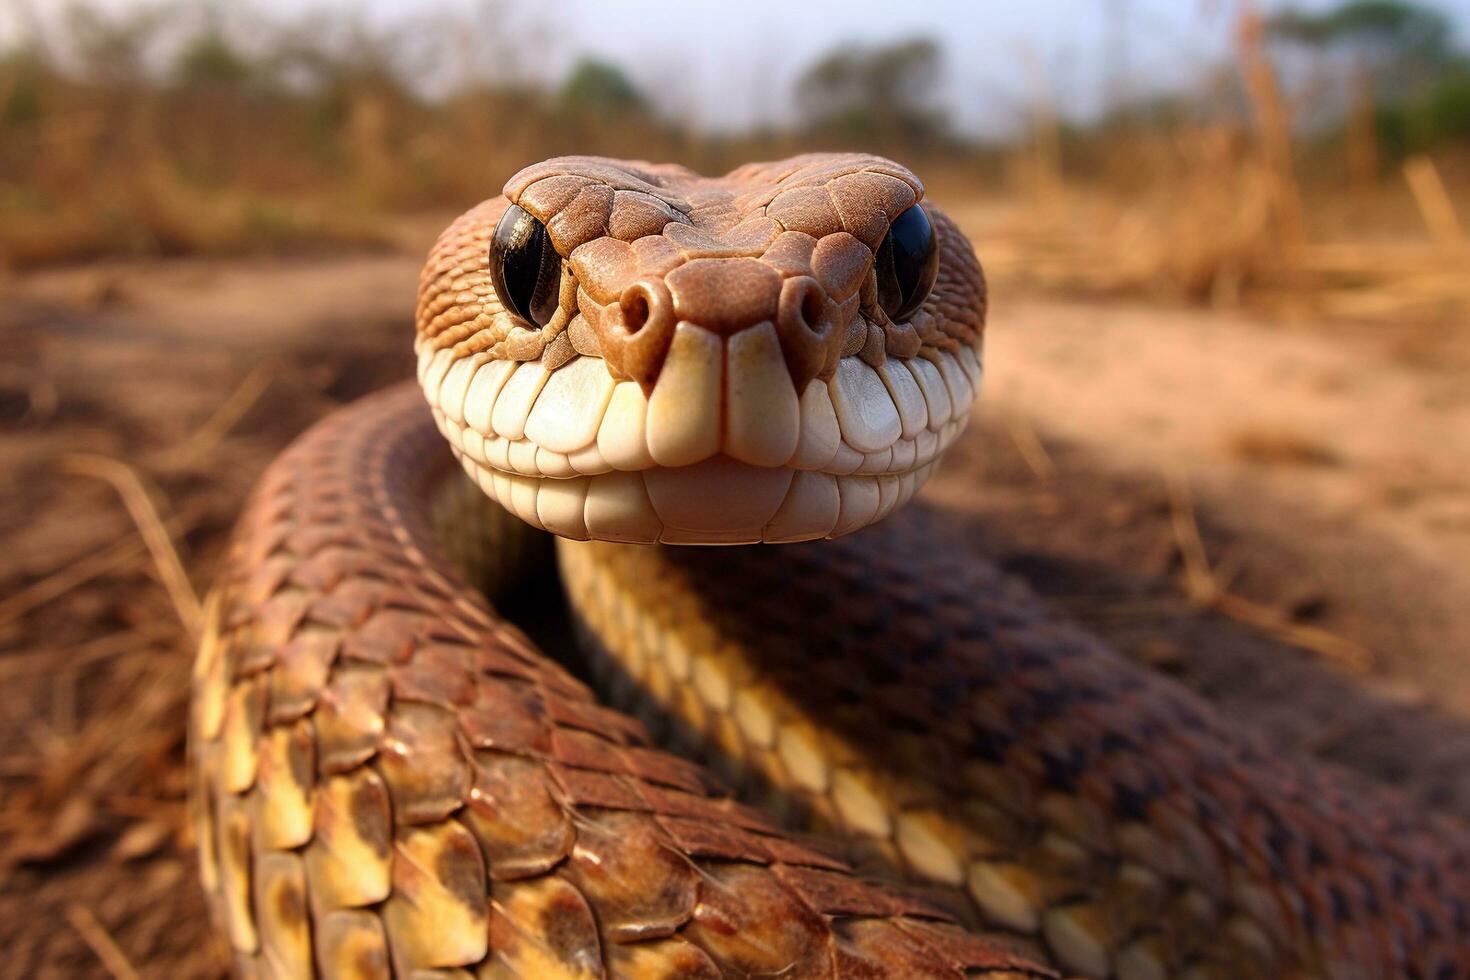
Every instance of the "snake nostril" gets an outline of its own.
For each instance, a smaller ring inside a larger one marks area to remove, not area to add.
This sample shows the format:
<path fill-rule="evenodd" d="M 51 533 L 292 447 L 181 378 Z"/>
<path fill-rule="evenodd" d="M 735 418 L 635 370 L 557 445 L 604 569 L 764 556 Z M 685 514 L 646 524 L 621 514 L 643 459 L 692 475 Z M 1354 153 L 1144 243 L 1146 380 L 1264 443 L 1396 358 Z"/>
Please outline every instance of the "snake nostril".
<path fill-rule="evenodd" d="M 836 347 L 838 331 L 834 326 L 838 313 L 825 288 L 812 276 L 795 276 L 784 280 L 779 298 L 776 328 L 793 380 L 799 390 L 830 365 L 835 367 Z"/>
<path fill-rule="evenodd" d="M 787 281 L 783 288 L 779 304 L 779 318 L 791 326 L 798 327 L 818 337 L 825 335 L 830 322 L 827 294 L 818 282 L 810 277 L 797 277 Z"/>
<path fill-rule="evenodd" d="M 672 298 L 666 284 L 654 277 L 646 277 L 623 288 L 619 296 L 613 316 L 604 319 L 610 332 L 607 339 L 622 372 L 650 390 L 659 373 L 675 332 L 676 321 Z"/>
<path fill-rule="evenodd" d="M 625 292 L 620 300 L 620 306 L 624 327 L 629 334 L 635 334 L 647 324 L 650 314 L 649 304 L 646 296 L 641 290 L 634 292 Z"/>
<path fill-rule="evenodd" d="M 623 330 L 628 337 L 638 335 L 648 327 L 661 327 L 673 322 L 673 303 L 667 288 L 662 282 L 650 277 L 634 282 L 623 289 L 617 301 Z"/>

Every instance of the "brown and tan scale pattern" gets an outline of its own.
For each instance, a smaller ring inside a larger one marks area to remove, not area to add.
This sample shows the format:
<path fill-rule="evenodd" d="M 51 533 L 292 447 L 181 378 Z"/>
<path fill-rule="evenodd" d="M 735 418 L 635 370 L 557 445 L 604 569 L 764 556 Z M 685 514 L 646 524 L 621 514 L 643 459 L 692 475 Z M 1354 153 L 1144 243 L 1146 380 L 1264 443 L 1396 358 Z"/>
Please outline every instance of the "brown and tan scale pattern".
<path fill-rule="evenodd" d="M 611 696 L 791 823 L 848 840 L 848 857 L 862 867 L 936 887 L 929 895 L 971 926 L 1021 936 L 1050 961 L 1086 976 L 1126 978 L 1443 978 L 1470 976 L 1470 834 L 1459 824 L 1417 812 L 1382 791 L 1279 758 L 1176 685 L 1136 667 L 1078 630 L 1048 621 L 1037 602 L 984 564 L 956 558 L 930 515 L 919 509 L 835 542 L 781 548 L 681 549 L 566 542 L 558 549 L 563 576 L 601 684 Z"/>
<path fill-rule="evenodd" d="M 1051 974 L 960 930 L 945 913 L 917 897 L 857 879 L 842 860 L 782 832 L 766 816 L 732 801 L 696 766 L 651 748 L 639 723 L 597 704 L 584 686 L 539 653 L 465 584 L 439 555 L 429 528 L 428 487 L 451 463 L 416 389 L 402 388 L 336 414 L 297 442 L 266 473 L 240 524 L 227 571 L 208 604 L 209 628 L 197 662 L 191 728 L 193 803 L 203 882 L 244 977 L 871 977 L 1043 977 Z"/>
<path fill-rule="evenodd" d="M 935 289 L 905 323 L 891 323 L 876 299 L 872 259 L 890 222 L 923 196 L 917 177 L 882 158 L 832 154 L 750 166 L 717 179 L 647 164 L 570 157 L 529 168 L 443 234 L 422 274 L 417 330 L 422 395 L 408 388 L 374 397 L 323 422 L 271 466 L 250 505 L 209 608 L 190 721 L 194 812 L 205 888 L 244 977 L 1033 977 L 1054 975 L 1031 959 L 1095 978 L 1297 978 L 1447 980 L 1470 977 L 1470 834 L 1377 789 L 1279 757 L 1171 683 L 1135 668 L 1083 633 L 1052 621 L 993 568 L 956 555 L 921 511 L 832 544 L 708 551 L 561 542 L 562 575 L 607 692 L 712 770 L 650 748 L 643 725 L 607 708 L 498 615 L 463 576 L 499 583 L 524 574 L 540 545 L 501 511 L 430 493 L 450 466 L 435 421 L 481 487 L 523 519 L 570 537 L 706 542 L 837 536 L 884 517 L 913 491 L 963 424 L 979 378 L 986 289 L 973 252 L 949 220 L 927 204 L 941 260 Z M 564 262 L 557 313 L 538 331 L 510 317 L 492 290 L 485 249 L 497 218 L 511 201 L 541 219 Z M 770 805 L 758 812 L 727 797 L 710 771 Z M 839 846 L 791 836 L 781 825 L 835 832 Z"/>

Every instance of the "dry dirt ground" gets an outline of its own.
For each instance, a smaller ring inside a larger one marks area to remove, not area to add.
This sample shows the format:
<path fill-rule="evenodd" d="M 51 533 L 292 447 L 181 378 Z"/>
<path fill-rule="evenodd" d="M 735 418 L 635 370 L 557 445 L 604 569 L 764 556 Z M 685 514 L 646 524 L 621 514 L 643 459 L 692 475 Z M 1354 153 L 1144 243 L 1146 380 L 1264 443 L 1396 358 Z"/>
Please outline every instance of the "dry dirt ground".
<path fill-rule="evenodd" d="M 985 402 L 953 465 L 924 494 L 961 523 L 960 546 L 995 559 L 1128 653 L 1204 692 L 1243 724 L 1261 727 L 1284 748 L 1315 754 L 1401 786 L 1412 804 L 1470 812 L 1470 324 L 1418 329 L 1266 324 L 1241 316 L 1008 295 L 1001 288 L 993 311 Z M 409 317 L 422 240 L 399 253 L 338 258 L 96 265 L 0 283 L 0 535 L 0 977 L 219 976 L 224 962 L 203 918 L 182 811 L 183 713 L 190 655 L 182 621 L 192 614 L 190 591 L 150 554 L 125 503 L 154 502 L 198 592 L 207 585 L 232 518 L 254 478 L 285 441 L 333 406 L 410 374 Z"/>

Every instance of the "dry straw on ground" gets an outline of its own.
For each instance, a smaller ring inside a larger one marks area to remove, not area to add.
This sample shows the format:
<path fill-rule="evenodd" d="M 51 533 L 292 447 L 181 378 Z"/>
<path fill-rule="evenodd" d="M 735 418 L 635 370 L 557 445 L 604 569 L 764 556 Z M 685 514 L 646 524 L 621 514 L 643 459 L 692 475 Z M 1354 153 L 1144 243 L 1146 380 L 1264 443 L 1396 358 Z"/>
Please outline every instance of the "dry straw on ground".
<path fill-rule="evenodd" d="M 1470 316 L 1470 245 L 1440 167 L 1429 156 L 1412 156 L 1384 182 L 1361 187 L 1314 186 L 1307 165 L 1295 158 L 1290 107 L 1265 54 L 1258 20 L 1241 20 L 1237 45 L 1239 72 L 1252 109 L 1248 126 L 1225 119 L 1120 133 L 1110 152 L 1144 178 L 1128 191 L 1063 171 L 1053 114 L 1040 113 L 1016 183 L 1022 191 L 997 220 L 979 222 L 989 271 L 999 280 L 1088 295 L 1149 295 L 1228 307 L 1247 304 L 1290 318 L 1461 321 Z M 1379 215 L 1386 208 L 1417 213 L 1421 228 L 1395 237 L 1363 228 L 1344 231 L 1353 210 Z"/>

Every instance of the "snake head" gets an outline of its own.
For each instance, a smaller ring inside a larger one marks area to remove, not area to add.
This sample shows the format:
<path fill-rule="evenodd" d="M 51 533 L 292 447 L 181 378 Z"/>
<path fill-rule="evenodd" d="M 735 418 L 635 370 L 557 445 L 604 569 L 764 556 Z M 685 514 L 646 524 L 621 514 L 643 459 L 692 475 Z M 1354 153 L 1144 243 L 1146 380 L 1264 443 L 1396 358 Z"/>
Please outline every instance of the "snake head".
<path fill-rule="evenodd" d="M 492 498 L 531 524 L 569 538 L 678 543 L 782 542 L 841 536 L 884 517 L 912 496 L 967 421 L 978 384 L 987 290 L 969 243 L 948 218 L 924 200 L 921 181 L 891 160 L 865 155 L 813 155 L 742 167 L 720 178 L 704 178 L 681 167 L 583 157 L 558 158 L 526 168 L 509 180 L 502 195 L 471 209 L 442 233 L 423 270 L 418 297 L 416 348 L 421 386 L 439 425 L 465 469 Z"/>

